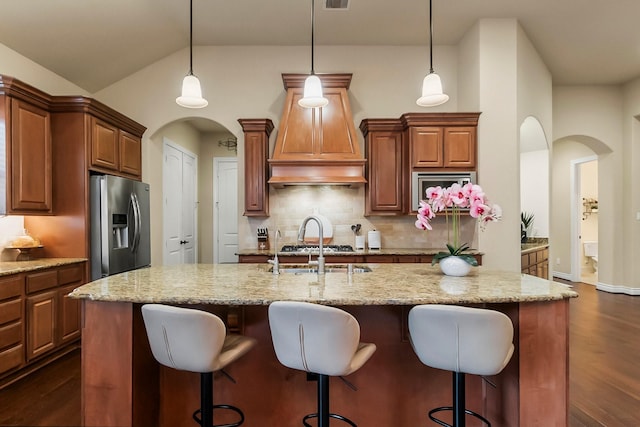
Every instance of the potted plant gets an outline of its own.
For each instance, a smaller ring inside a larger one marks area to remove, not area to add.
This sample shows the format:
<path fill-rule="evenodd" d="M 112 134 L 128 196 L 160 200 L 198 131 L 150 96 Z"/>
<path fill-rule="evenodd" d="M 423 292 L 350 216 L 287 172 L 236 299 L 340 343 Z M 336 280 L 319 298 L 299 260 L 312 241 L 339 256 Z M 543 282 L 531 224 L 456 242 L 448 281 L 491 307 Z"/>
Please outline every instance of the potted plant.
<path fill-rule="evenodd" d="M 467 243 L 460 244 L 460 217 L 463 210 L 468 212 L 471 217 L 478 219 L 482 230 L 488 222 L 501 220 L 501 208 L 497 205 L 491 205 L 485 197 L 484 191 L 479 185 L 468 183 L 463 186 L 455 182 L 449 187 L 443 188 L 439 186 L 427 188 L 426 193 L 427 199 L 420 201 L 420 206 L 415 224 L 417 228 L 425 230 L 433 230 L 430 222 L 438 212 L 445 212 L 447 227 L 449 232 L 449 221 L 451 224 L 453 242 L 449 234 L 447 246 L 448 252 L 440 252 L 433 257 L 432 265 L 438 263 L 445 274 L 463 276 L 467 274 L 472 266 L 477 266 L 477 261 L 472 255 L 463 253 L 470 248 Z M 452 270 L 447 271 L 450 265 Z"/>
<path fill-rule="evenodd" d="M 521 243 L 526 243 L 528 238 L 528 231 L 533 223 L 534 217 L 534 213 L 522 211 L 521 214 Z"/>

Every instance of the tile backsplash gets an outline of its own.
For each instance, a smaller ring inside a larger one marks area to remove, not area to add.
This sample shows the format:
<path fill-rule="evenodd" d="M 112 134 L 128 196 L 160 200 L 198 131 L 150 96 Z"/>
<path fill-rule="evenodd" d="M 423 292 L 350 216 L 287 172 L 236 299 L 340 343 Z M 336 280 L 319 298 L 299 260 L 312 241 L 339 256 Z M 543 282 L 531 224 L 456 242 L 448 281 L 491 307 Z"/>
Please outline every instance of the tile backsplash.
<path fill-rule="evenodd" d="M 360 234 L 366 237 L 369 230 L 380 230 L 382 248 L 444 248 L 447 241 L 447 229 L 444 217 L 439 217 L 432 221 L 433 231 L 423 231 L 415 228 L 415 215 L 397 216 L 374 216 L 364 217 L 364 188 L 351 188 L 344 186 L 290 186 L 280 189 L 270 188 L 270 218 L 250 218 L 241 227 L 240 249 L 252 249 L 257 248 L 256 228 L 268 228 L 271 242 L 276 229 L 280 229 L 282 238 L 278 244 L 296 244 L 299 226 L 305 217 L 313 213 L 316 208 L 318 213 L 328 218 L 333 227 L 333 239 L 331 244 L 349 244 L 355 247 L 355 238 L 350 226 L 354 224 L 361 224 Z M 461 219 L 461 241 L 470 242 L 472 247 L 477 246 L 475 238 L 476 223 L 474 219 L 467 216 Z"/>

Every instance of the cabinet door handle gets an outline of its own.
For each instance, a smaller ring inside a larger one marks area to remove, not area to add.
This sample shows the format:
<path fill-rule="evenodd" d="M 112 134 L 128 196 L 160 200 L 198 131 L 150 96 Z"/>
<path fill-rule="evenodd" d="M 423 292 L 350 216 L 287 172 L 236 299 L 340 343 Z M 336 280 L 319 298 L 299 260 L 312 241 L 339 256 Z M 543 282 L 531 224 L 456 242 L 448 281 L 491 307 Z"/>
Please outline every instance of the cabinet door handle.
<path fill-rule="evenodd" d="M 180 245 L 185 244 L 189 242 L 186 240 L 180 240 L 180 242 L 178 243 L 182 244 Z"/>

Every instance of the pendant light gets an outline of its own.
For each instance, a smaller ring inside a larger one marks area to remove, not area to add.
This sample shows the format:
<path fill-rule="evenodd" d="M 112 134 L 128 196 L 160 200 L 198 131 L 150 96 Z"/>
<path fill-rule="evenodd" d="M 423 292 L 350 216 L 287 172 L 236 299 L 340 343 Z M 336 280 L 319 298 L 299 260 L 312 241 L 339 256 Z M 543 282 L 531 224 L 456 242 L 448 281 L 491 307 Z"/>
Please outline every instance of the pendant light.
<path fill-rule="evenodd" d="M 301 107 L 308 108 L 320 108 L 328 105 L 328 99 L 323 96 L 322 85 L 321 81 L 318 76 L 315 75 L 314 68 L 314 34 L 315 12 L 315 7 L 314 0 L 311 0 L 311 74 L 305 81 L 303 98 L 302 98 L 297 102 Z"/>
<path fill-rule="evenodd" d="M 425 107 L 431 107 L 443 104 L 449 100 L 449 96 L 443 93 L 441 80 L 438 74 L 435 73 L 433 69 L 433 30 L 432 7 L 432 0 L 429 0 L 429 16 L 430 42 L 430 71 L 424 79 L 422 89 L 422 96 L 416 100 L 417 105 Z"/>
<path fill-rule="evenodd" d="M 193 73 L 193 0 L 190 0 L 190 37 L 189 46 L 190 64 L 189 73 L 183 80 L 181 96 L 176 99 L 176 103 L 182 107 L 191 108 L 202 108 L 208 106 L 208 101 L 202 97 L 200 82 L 198 78 Z"/>

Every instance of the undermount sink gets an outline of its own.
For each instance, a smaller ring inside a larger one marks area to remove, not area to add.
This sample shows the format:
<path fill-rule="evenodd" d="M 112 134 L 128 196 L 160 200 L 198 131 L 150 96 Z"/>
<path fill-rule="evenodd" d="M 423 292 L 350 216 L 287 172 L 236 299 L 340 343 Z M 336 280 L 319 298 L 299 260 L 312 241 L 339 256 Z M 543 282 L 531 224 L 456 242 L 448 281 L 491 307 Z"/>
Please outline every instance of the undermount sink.
<path fill-rule="evenodd" d="M 318 269 L 315 267 L 300 266 L 298 265 L 292 266 L 280 265 L 279 272 L 281 273 L 302 274 L 317 273 Z M 348 265 L 332 265 L 325 267 L 325 273 L 348 273 L 349 269 Z M 372 272 L 371 268 L 364 266 L 358 266 L 354 265 L 351 271 L 354 273 L 363 273 Z M 272 272 L 274 270 L 272 268 L 268 271 Z"/>

